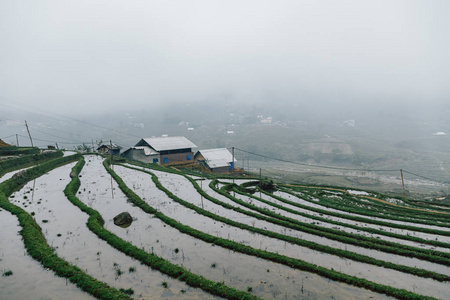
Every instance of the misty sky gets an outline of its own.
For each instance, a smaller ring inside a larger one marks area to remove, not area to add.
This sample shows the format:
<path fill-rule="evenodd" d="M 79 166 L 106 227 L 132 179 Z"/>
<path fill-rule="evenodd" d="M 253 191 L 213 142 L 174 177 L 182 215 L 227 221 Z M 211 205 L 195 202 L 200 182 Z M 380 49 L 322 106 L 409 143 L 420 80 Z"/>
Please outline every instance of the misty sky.
<path fill-rule="evenodd" d="M 0 5 L 0 105 L 5 99 L 40 106 L 63 113 L 80 112 L 84 107 L 97 112 L 109 106 L 113 109 L 150 107 L 162 102 L 173 101 L 193 102 L 198 100 L 248 102 L 262 101 L 328 104 L 333 103 L 348 105 L 356 103 L 450 103 L 450 1 L 343 0 L 315 1 L 114 1 L 41 1 L 1 0 Z"/>

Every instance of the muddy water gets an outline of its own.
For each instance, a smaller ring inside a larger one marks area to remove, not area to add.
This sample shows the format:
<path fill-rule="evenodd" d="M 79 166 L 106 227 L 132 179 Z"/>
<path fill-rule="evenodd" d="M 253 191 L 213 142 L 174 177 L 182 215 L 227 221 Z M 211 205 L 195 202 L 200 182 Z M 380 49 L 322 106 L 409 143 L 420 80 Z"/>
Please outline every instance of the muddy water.
<path fill-rule="evenodd" d="M 261 198 L 289 209 L 308 214 L 312 216 L 316 216 L 330 220 L 348 224 L 381 230 L 407 236 L 419 237 L 423 239 L 431 240 L 450 241 L 450 237 L 445 237 L 438 235 L 424 233 L 378 225 L 345 219 L 303 209 L 282 202 L 268 195 L 262 194 Z M 445 252 L 450 252 L 450 248 L 439 248 L 428 245 L 422 245 L 419 243 L 411 242 L 382 235 L 376 234 L 372 234 L 346 227 L 324 222 L 320 222 L 311 218 L 307 218 L 284 211 L 270 206 L 258 201 L 242 195 L 238 195 L 237 197 L 247 202 L 252 201 L 253 204 L 259 207 L 267 207 L 275 212 L 306 223 L 314 223 L 323 227 L 332 228 L 338 227 L 340 230 L 356 234 L 366 234 L 376 238 L 390 241 L 401 244 L 406 244 L 427 249 L 432 249 Z M 281 192 L 275 192 L 274 194 L 292 202 L 295 197 L 289 194 Z M 326 207 L 320 208 L 325 211 L 329 211 Z"/>
<path fill-rule="evenodd" d="M 126 198 L 118 192 L 114 194 L 114 200 L 110 194 L 110 179 L 106 172 L 102 171 L 101 160 L 98 161 L 98 168 L 94 168 L 95 160 L 94 157 L 82 177 L 89 185 L 83 186 L 80 197 L 105 216 L 105 227 L 134 244 L 169 260 L 174 263 L 182 265 L 193 272 L 215 281 L 221 281 L 230 286 L 243 290 L 251 287 L 255 295 L 269 299 L 298 299 L 303 296 L 307 299 L 329 299 L 334 293 L 338 299 L 345 299 L 373 297 L 379 298 L 380 295 L 343 284 L 330 281 L 310 273 L 302 272 L 277 264 L 253 257 L 234 252 L 208 244 L 181 233 L 126 202 Z M 136 219 L 129 228 L 124 229 L 113 225 L 112 216 L 124 210 L 128 211 Z M 129 174 L 123 177 L 126 183 L 137 192 L 143 190 L 140 181 L 134 180 L 135 174 L 122 167 L 114 166 L 117 173 L 128 172 Z M 158 190 L 154 190 L 145 192 L 146 196 L 162 203 L 167 202 L 167 197 Z M 84 193 L 97 195 L 87 197 Z M 324 291 L 323 286 L 329 287 Z M 303 289 L 300 287 L 303 281 Z"/>
<path fill-rule="evenodd" d="M 1 183 L 11 178 L 12 178 L 13 175 L 19 172 L 29 169 L 31 167 L 29 167 L 21 169 L 6 173 L 1 177 L 0 178 L 0 183 Z"/>
<path fill-rule="evenodd" d="M 429 225 L 425 225 L 412 222 L 408 222 L 393 220 L 389 220 L 381 218 L 375 217 L 371 217 L 343 211 L 337 209 L 327 208 L 319 204 L 315 204 L 310 202 L 303 199 L 301 198 L 307 197 L 309 201 L 310 200 L 315 201 L 319 199 L 314 200 L 315 198 L 297 191 L 292 191 L 299 196 L 296 199 L 294 196 L 293 200 L 302 204 L 322 209 L 327 209 L 327 210 L 332 212 L 336 212 L 347 215 L 354 215 L 373 220 L 384 221 L 384 222 L 388 221 L 391 223 L 412 226 L 426 228 L 433 229 L 437 230 L 450 231 L 450 228 Z"/>
<path fill-rule="evenodd" d="M 23 242 L 19 233 L 21 229 L 17 218 L 6 211 L 0 209 L 0 274 L 0 299 L 4 300 L 29 299 L 96 299 L 79 289 L 73 284 L 60 277 L 55 276 L 52 271 L 44 269 L 39 262 L 32 259 L 26 252 Z M 10 276 L 1 276 L 7 271 L 11 271 L 14 273 Z"/>
<path fill-rule="evenodd" d="M 252 226 L 254 223 L 256 227 L 263 228 L 275 232 L 309 241 L 315 242 L 324 245 L 365 255 L 381 260 L 412 267 L 417 267 L 444 274 L 449 274 L 450 269 L 446 266 L 408 257 L 390 254 L 380 251 L 368 249 L 347 244 L 305 233 L 289 229 L 277 225 L 257 220 L 259 221 L 251 221 Z M 233 202 L 225 196 L 217 193 L 209 187 L 209 181 L 203 184 L 203 190 L 211 196 L 223 202 L 245 209 L 245 208 Z M 417 246 L 417 243 L 409 243 L 413 246 Z M 422 248 L 428 248 L 425 244 Z M 246 222 L 240 221 L 238 221 L 244 223 Z M 404 242 L 403 244 L 408 244 Z"/>
<path fill-rule="evenodd" d="M 69 176 L 71 168 L 74 164 L 70 164 L 52 171 L 36 180 L 34 191 L 34 198 L 31 190 L 33 183 L 26 185 L 21 191 L 17 192 L 11 200 L 22 207 L 30 213 L 34 211 L 36 221 L 41 227 L 49 245 L 56 249 L 56 253 L 67 261 L 79 267 L 95 278 L 117 288 L 131 288 L 135 291 L 133 296 L 147 299 L 152 298 L 165 299 L 182 295 L 187 299 L 212 299 L 202 291 L 200 295 L 195 292 L 191 293 L 184 285 L 180 286 L 170 278 L 154 271 L 114 249 L 91 232 L 86 227 L 87 216 L 65 198 L 63 190 L 70 180 Z M 167 289 L 163 287 L 162 282 L 167 282 L 173 289 Z M 184 295 L 180 290 L 185 290 Z"/>
<path fill-rule="evenodd" d="M 391 262 L 412 267 L 417 267 L 444 274 L 449 274 L 450 269 L 446 266 L 408 257 L 396 255 L 354 246 L 323 238 L 312 235 L 291 230 L 287 230 L 283 227 L 264 222 L 254 220 L 249 222 L 247 219 L 239 219 L 238 217 L 239 213 L 227 211 L 221 207 L 209 202 L 205 203 L 205 208 L 217 214 L 233 219 L 237 220 L 242 223 L 265 229 L 306 240 L 315 242 L 332 247 L 353 252 L 364 255 L 370 256 L 377 259 Z M 238 205 L 227 198 L 215 192 L 209 188 L 209 180 L 201 184 L 205 192 L 219 200 L 235 206 Z M 176 185 L 179 190 L 182 185 L 181 183 Z M 265 244 L 260 244 L 259 247 L 265 247 Z M 195 199 L 193 204 L 198 204 Z M 300 259 L 306 259 L 303 255 Z M 291 256 L 296 254 L 288 253 Z M 336 269 L 336 266 L 330 266 L 332 267 Z M 248 199 L 248 201 L 252 201 L 252 199 Z M 224 237 L 223 232 L 221 237 Z M 244 196 L 240 197 L 249 198 Z M 190 198 L 186 197 L 185 200 Z"/>
<path fill-rule="evenodd" d="M 63 151 L 63 157 L 69 156 L 77 154 L 77 152 L 73 151 Z"/>
<path fill-rule="evenodd" d="M 429 291 L 429 285 L 434 286 L 438 289 L 450 288 L 429 280 L 425 283 L 424 279 L 386 269 L 351 261 L 290 244 L 280 241 L 244 231 L 209 219 L 193 212 L 176 203 L 174 203 L 154 186 L 149 175 L 133 170 L 117 167 L 116 170 L 129 186 L 133 186 L 135 192 L 143 197 L 147 196 L 146 201 L 169 216 L 183 223 L 200 230 L 226 238 L 232 239 L 244 244 L 301 259 L 349 274 L 396 287 L 408 289 L 417 286 L 416 290 L 425 294 L 430 293 L 440 295 L 441 291 Z M 162 172 L 155 172 L 163 185 L 170 189 L 173 193 L 186 200 L 193 197 L 196 192 L 191 183 L 181 176 Z M 236 212 L 218 208 L 220 215 L 242 222 L 246 217 L 238 216 Z M 215 205 L 209 202 L 203 207 L 212 207 Z M 199 202 L 196 199 L 189 202 Z"/>

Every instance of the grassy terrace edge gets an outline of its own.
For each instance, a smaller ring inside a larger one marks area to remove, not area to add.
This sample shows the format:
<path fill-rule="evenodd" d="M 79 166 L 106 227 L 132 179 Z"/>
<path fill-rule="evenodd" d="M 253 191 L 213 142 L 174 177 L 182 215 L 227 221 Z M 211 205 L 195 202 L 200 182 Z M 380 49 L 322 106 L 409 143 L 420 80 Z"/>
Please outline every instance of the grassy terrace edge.
<path fill-rule="evenodd" d="M 418 248 L 377 239 L 334 230 L 335 229 L 325 228 L 312 224 L 303 223 L 257 207 L 234 197 L 222 190 L 215 187 L 214 184 L 219 181 L 215 178 L 210 184 L 211 188 L 236 203 L 259 212 L 259 213 L 245 210 L 220 201 L 208 195 L 196 184 L 195 180 L 186 175 L 185 177 L 190 180 L 199 193 L 212 202 L 223 207 L 246 215 L 252 217 L 278 225 L 328 238 L 342 242 L 369 249 L 374 249 L 398 255 L 405 255 L 428 261 L 445 265 L 450 265 L 449 254 L 444 252 L 440 252 Z M 233 226 L 241 227 L 244 226 L 247 230 L 274 237 L 288 242 L 315 249 L 324 246 L 276 233 L 256 228 L 243 224 L 215 215 L 185 201 L 180 198 L 180 203 L 194 210 L 198 213 L 202 214 Z M 420 269 L 392 264 L 385 262 L 383 266 L 401 271 L 412 274 L 422 274 L 418 276 L 433 278 L 440 281 L 448 281 L 449 276 Z M 148 165 L 138 162 L 133 161 L 132 164 L 139 166 L 146 166 L 151 169 L 159 170 L 184 176 L 182 172 L 157 165 L 149 164 Z M 353 258 L 362 262 L 380 265 L 380 260 L 369 259 L 363 255 L 356 256 L 355 252 L 351 254 Z M 333 251 L 329 250 L 329 253 L 337 255 L 338 251 L 333 248 Z M 345 250 L 339 250 L 345 252 L 339 252 L 344 257 L 348 257 Z M 235 187 L 239 187 L 235 184 L 228 184 L 228 186 Z M 178 202 L 178 198 L 171 198 Z"/>
<path fill-rule="evenodd" d="M 180 223 L 155 210 L 127 187 L 123 182 L 118 175 L 113 172 L 113 177 L 120 179 L 119 186 L 134 204 L 142 209 L 146 212 L 153 214 L 167 224 L 177 229 L 182 232 L 207 242 L 241 253 L 258 257 L 288 266 L 292 268 L 313 273 L 326 278 L 369 290 L 379 293 L 394 297 L 398 299 L 434 299 L 436 298 L 416 294 L 407 290 L 394 288 L 393 287 L 380 284 L 364 279 L 349 275 L 312 264 L 301 260 L 270 252 L 249 247 L 230 240 L 210 235 Z M 157 187 L 173 200 L 183 205 L 192 206 L 193 209 L 214 219 L 223 222 L 225 218 L 215 215 L 177 197 L 164 187 L 159 181 L 156 175 L 150 172 L 140 169 L 129 167 L 129 168 L 149 174 Z M 251 229 L 253 227 L 226 219 L 230 223 L 237 227 L 244 229 Z M 180 172 L 168 170 L 169 172 L 181 175 Z M 161 166 L 155 168 L 161 171 Z M 264 230 L 257 229 L 259 233 Z M 272 233 L 278 236 L 281 234 Z M 236 224 L 241 224 L 244 228 Z M 438 277 L 442 275 L 436 273 Z"/>
<path fill-rule="evenodd" d="M 12 178 L 0 184 L 0 207 L 8 211 L 17 217 L 22 228 L 21 232 L 25 246 L 29 255 L 42 264 L 44 268 L 49 268 L 58 276 L 66 278 L 84 291 L 99 299 L 112 299 L 116 300 L 127 299 L 133 299 L 125 294 L 90 276 L 77 267 L 70 264 L 56 255 L 53 249 L 48 245 L 40 227 L 35 221 L 30 214 L 21 208 L 9 202 L 8 197 L 15 191 L 28 182 L 41 176 L 47 172 L 53 169 L 75 161 L 82 156 L 78 154 L 52 160 L 30 169 L 23 173 L 25 174 L 17 178 Z"/>
<path fill-rule="evenodd" d="M 331 203 L 325 198 L 321 196 L 314 193 L 318 187 L 293 186 L 284 185 L 280 185 L 285 188 L 287 187 L 292 190 L 310 195 L 315 197 L 321 200 L 325 200 L 327 202 L 319 204 L 328 208 L 333 208 L 347 212 L 351 213 L 355 213 L 371 217 L 377 217 L 383 219 L 400 221 L 405 222 L 411 222 L 419 224 L 436 226 L 441 227 L 446 227 L 446 225 L 438 222 L 444 218 L 441 214 L 434 212 L 429 212 L 425 211 L 421 208 L 412 208 L 408 210 L 398 208 L 392 205 L 391 210 L 397 211 L 404 215 L 404 213 L 413 213 L 422 212 L 427 215 L 431 215 L 432 217 L 427 219 L 422 218 L 413 220 L 409 219 L 405 219 L 405 218 L 393 215 L 385 216 L 378 213 L 372 213 L 365 210 L 358 209 L 353 207 L 351 208 L 345 208 L 337 206 Z M 303 200 L 311 202 L 309 199 L 302 198 Z M 367 199 L 367 196 L 361 196 L 359 197 Z M 338 190 L 342 192 L 342 190 L 335 188 L 333 189 Z M 444 214 L 450 214 L 445 212 L 440 212 Z M 437 218 L 434 222 L 433 217 Z M 382 221 L 377 221 L 381 224 Z M 447 232 L 446 234 L 450 236 Z"/>
<path fill-rule="evenodd" d="M 198 288 L 213 295 L 229 299 L 257 300 L 259 298 L 246 292 L 241 291 L 227 286 L 222 283 L 212 281 L 193 273 L 178 265 L 172 263 L 162 258 L 147 252 L 122 239 L 104 228 L 104 221 L 99 212 L 87 206 L 75 196 L 80 186 L 80 180 L 76 176 L 68 185 L 65 190 L 66 197 L 76 206 L 81 210 L 89 215 L 87 223 L 88 228 L 100 238 L 116 249 L 150 267 L 153 269 L 186 283 L 191 287 Z M 105 168 L 112 176 L 116 181 L 123 192 L 133 201 L 137 195 L 125 186 L 121 178 L 110 169 L 106 159 L 104 163 Z M 148 206 L 144 207 L 136 205 L 148 213 L 156 215 L 157 211 Z M 73 171 L 80 173 L 84 159 L 82 163 L 74 167 Z"/>
<path fill-rule="evenodd" d="M 288 212 L 322 222 L 354 229 L 371 233 L 372 234 L 378 234 L 399 239 L 446 248 L 450 248 L 450 244 L 448 243 L 432 240 L 427 240 L 422 238 L 394 233 L 388 231 L 365 227 L 360 227 L 356 225 L 344 223 L 338 221 L 330 220 L 325 218 L 304 213 L 291 209 L 285 207 L 249 194 L 244 192 L 235 186 L 235 192 L 252 198 L 258 201 Z M 389 227 L 398 228 L 405 230 L 405 228 L 400 225 L 396 226 L 392 226 L 392 224 L 387 222 L 377 223 L 372 222 L 373 220 L 355 216 L 350 216 L 334 212 L 330 212 L 325 210 L 304 205 L 288 200 L 284 198 L 267 192 L 262 190 L 261 192 L 281 202 L 303 209 L 311 210 L 311 211 L 322 214 L 349 220 L 367 223 L 377 225 L 381 225 Z M 294 196 L 299 198 L 299 196 L 282 188 L 281 191 Z M 433 234 L 438 234 L 442 231 L 438 231 Z"/>
<path fill-rule="evenodd" d="M 52 152 L 44 153 L 37 154 L 33 153 L 29 155 L 25 155 L 15 158 L 8 159 L 0 162 L 0 177 L 4 175 L 5 173 L 17 170 L 26 167 L 35 165 L 35 164 L 44 162 L 56 158 L 64 156 L 61 150 L 56 152 Z"/>
<path fill-rule="evenodd" d="M 445 265 L 450 265 L 449 253 L 441 252 L 417 248 L 405 245 L 363 236 L 336 230 L 331 228 L 326 228 L 307 223 L 303 223 L 297 220 L 283 216 L 268 210 L 258 207 L 232 196 L 223 190 L 214 186 L 218 182 L 215 180 L 210 183 L 210 187 L 214 190 L 238 204 L 258 212 L 259 213 L 250 212 L 219 201 L 218 204 L 233 210 L 241 212 L 247 215 L 255 217 L 259 219 L 300 231 L 305 232 L 338 241 L 369 249 L 375 249 L 389 253 L 413 257 L 428 261 Z"/>

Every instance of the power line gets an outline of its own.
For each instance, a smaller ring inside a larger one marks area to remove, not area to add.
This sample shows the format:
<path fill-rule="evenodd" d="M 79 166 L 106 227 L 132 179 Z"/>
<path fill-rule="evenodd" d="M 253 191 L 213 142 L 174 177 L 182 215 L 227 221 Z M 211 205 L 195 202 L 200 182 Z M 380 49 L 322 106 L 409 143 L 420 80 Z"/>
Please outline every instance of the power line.
<path fill-rule="evenodd" d="M 15 137 L 17 135 L 14 134 L 3 138 L 0 138 L 3 140 L 11 137 Z"/>
<path fill-rule="evenodd" d="M 35 128 L 33 128 L 33 130 L 47 135 L 52 136 L 57 138 L 66 140 L 74 142 L 73 141 L 73 139 L 70 139 L 58 136 L 42 131 Z M 82 142 L 77 142 L 80 143 Z"/>
<path fill-rule="evenodd" d="M 411 175 L 416 176 L 423 179 L 431 181 L 436 182 L 436 180 L 420 175 L 404 170 L 403 171 L 403 172 Z"/>
<path fill-rule="evenodd" d="M 313 167 L 327 169 L 347 171 L 371 172 L 398 172 L 401 170 L 399 169 L 388 169 L 384 170 L 378 169 L 364 169 L 346 168 L 327 166 L 321 165 L 309 164 L 297 162 L 281 159 L 259 154 L 244 150 L 234 147 L 234 149 L 249 154 L 269 159 L 288 163 L 305 166 L 309 167 Z M 432 179 L 428 177 L 411 172 L 407 171 L 403 169 L 403 172 L 432 182 L 441 182 L 438 180 Z M 266 170 L 265 169 L 266 172 L 271 173 Z M 280 176 L 279 174 L 276 175 Z"/>
<path fill-rule="evenodd" d="M 58 120 L 50 115 L 54 115 L 64 119 L 68 119 L 82 124 L 87 125 L 114 132 L 128 137 L 128 136 L 132 136 L 137 138 L 141 138 L 141 137 L 133 135 L 133 134 L 122 132 L 121 131 L 109 128 L 99 125 L 77 119 L 67 116 L 36 107 L 17 101 L 14 101 L 1 96 L 0 97 L 0 101 L 12 103 L 21 106 L 18 108 L 13 106 L 9 106 L 4 104 L 0 104 L 1 105 L 15 109 L 20 110 L 25 110 L 23 107 L 28 107 L 33 110 L 26 110 L 27 111 L 33 113 L 33 114 L 42 115 L 42 114 L 36 112 L 36 110 L 42 111 L 46 114 L 45 117 L 49 117 Z"/>
<path fill-rule="evenodd" d="M 320 165 L 303 163 L 286 160 L 267 156 L 240 149 L 235 147 L 235 150 L 238 150 L 245 153 L 265 158 L 293 164 L 305 166 L 310 167 L 338 170 L 348 171 L 377 172 L 397 172 L 400 170 L 388 169 L 384 170 L 380 169 L 373 170 L 365 169 L 347 168 L 341 167 L 337 167 Z"/>

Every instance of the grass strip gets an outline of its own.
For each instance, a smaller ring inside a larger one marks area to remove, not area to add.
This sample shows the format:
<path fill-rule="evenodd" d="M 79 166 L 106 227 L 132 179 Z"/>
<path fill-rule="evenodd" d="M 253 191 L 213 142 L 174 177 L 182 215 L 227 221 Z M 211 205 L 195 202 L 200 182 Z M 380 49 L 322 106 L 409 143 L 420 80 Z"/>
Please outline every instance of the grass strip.
<path fill-rule="evenodd" d="M 166 260 L 137 247 L 115 235 L 103 227 L 104 221 L 99 212 L 89 207 L 77 198 L 76 195 L 81 183 L 77 175 L 67 186 L 64 192 L 69 201 L 81 210 L 89 215 L 87 223 L 88 228 L 100 238 L 116 249 L 148 266 L 169 276 L 184 282 L 190 286 L 195 288 L 199 288 L 213 295 L 229 299 L 233 299 L 255 300 L 260 298 L 250 294 L 227 286 L 222 283 L 212 281 L 193 273 L 178 265 L 173 264 Z M 106 169 L 113 177 L 118 182 L 119 186 L 130 199 L 134 199 L 138 196 L 127 188 L 123 182 L 108 166 L 106 159 L 104 165 Z M 84 160 L 74 167 L 73 171 L 79 174 L 84 164 Z M 151 213 L 156 213 L 158 212 L 147 205 L 146 212 Z"/>
<path fill-rule="evenodd" d="M 33 148 L 29 147 L 20 147 L 13 146 L 9 147 L 0 147 L 0 156 L 17 155 L 25 155 L 36 154 L 40 153 L 40 149 L 36 147 Z"/>
<path fill-rule="evenodd" d="M 258 213 L 242 209 L 220 201 L 212 197 L 207 198 L 212 202 L 225 208 L 233 210 L 252 217 L 278 225 L 319 236 L 365 248 L 372 249 L 399 255 L 413 257 L 424 260 L 445 265 L 450 265 L 449 253 L 442 252 L 418 248 L 383 240 L 345 232 L 329 228 L 325 228 L 312 224 L 305 223 L 289 218 L 280 215 L 265 209 L 257 207 L 230 195 L 223 189 L 238 187 L 236 184 L 227 183 L 222 189 L 217 189 L 215 185 L 219 182 L 216 178 L 209 185 L 214 191 L 228 198 L 237 204 L 258 212 Z M 131 164 L 158 170 L 183 176 L 182 172 L 177 171 L 172 169 L 168 169 L 158 165 L 152 164 L 146 164 L 133 161 Z M 196 181 L 188 176 L 186 176 L 192 182 Z M 143 171 L 140 168 L 135 170 Z"/>
<path fill-rule="evenodd" d="M 324 203 L 319 203 L 319 204 L 328 208 L 332 208 L 351 213 L 356 213 L 362 215 L 390 220 L 402 221 L 403 222 L 414 222 L 419 224 L 436 226 L 439 227 L 443 227 L 447 228 L 449 225 L 442 224 L 434 221 L 424 220 L 417 220 L 413 221 L 407 217 L 403 217 L 392 215 L 387 216 L 377 213 L 373 213 L 367 210 L 354 208 L 349 208 L 341 206 L 337 206 L 330 202 Z M 312 191 L 305 191 L 305 188 L 298 188 L 291 186 L 287 187 L 295 191 L 301 192 L 315 197 L 320 200 L 324 201 L 324 197 L 318 195 L 316 190 Z M 450 232 L 446 231 L 443 231 L 445 236 L 450 236 Z M 415 211 L 415 213 L 420 212 L 421 214 L 426 212 L 422 210 L 418 211 Z M 311 202 L 309 199 L 302 198 L 303 200 Z M 419 227 L 413 227 L 416 228 L 422 229 Z M 391 210 L 395 208 L 392 206 Z M 381 220 L 376 222 L 382 222 Z M 423 230 L 427 230 L 425 227 Z M 413 214 L 414 212 L 409 211 Z"/>
<path fill-rule="evenodd" d="M 362 227 L 355 225 L 327 219 L 322 217 L 316 216 L 310 214 L 297 211 L 255 196 L 242 191 L 241 189 L 236 188 L 235 192 L 246 196 L 279 209 L 301 216 L 327 223 L 350 228 L 371 233 L 372 234 L 377 234 L 424 244 L 446 248 L 450 248 L 450 244 L 434 240 L 427 240 L 422 238 L 411 236 L 394 233 L 388 231 L 365 227 Z M 284 198 L 267 192 L 263 190 L 261 192 L 281 202 L 300 208 L 335 217 L 371 224 L 371 220 L 363 218 L 350 216 L 333 212 L 312 207 L 288 200 Z M 283 189 L 282 191 L 291 195 L 299 197 L 294 193 L 289 193 Z M 385 223 L 383 226 L 394 227 L 389 223 Z M 380 223 L 375 225 L 381 225 Z"/>
<path fill-rule="evenodd" d="M 115 299 L 119 300 L 126 299 L 132 299 L 127 295 L 88 275 L 76 266 L 70 264 L 57 256 L 53 249 L 48 245 L 40 227 L 26 211 L 8 201 L 8 197 L 16 190 L 23 186 L 27 182 L 36 178 L 55 168 L 80 159 L 80 155 L 73 155 L 52 160 L 28 170 L 20 178 L 12 178 L 0 184 L 0 207 L 16 215 L 22 228 L 21 232 L 25 246 L 29 255 L 42 264 L 44 268 L 51 269 L 58 276 L 66 278 L 84 291 L 100 299 Z"/>
<path fill-rule="evenodd" d="M 5 173 L 17 170 L 23 168 L 35 165 L 35 164 L 44 162 L 58 157 L 62 157 L 64 155 L 60 150 L 56 152 L 51 152 L 36 154 L 26 155 L 15 158 L 8 159 L 0 162 L 0 177 L 4 175 Z"/>
<path fill-rule="evenodd" d="M 258 213 L 251 212 L 234 207 L 230 205 L 234 210 L 239 211 L 247 215 L 293 229 L 301 231 L 346 243 L 365 248 L 379 250 L 384 252 L 417 258 L 428 261 L 445 265 L 450 265 L 449 253 L 442 252 L 418 248 L 374 238 L 354 234 L 330 228 L 325 228 L 314 224 L 304 223 L 294 219 L 283 216 L 266 209 L 258 207 L 232 196 L 221 189 L 215 187 L 216 181 L 212 181 L 209 186 L 217 192 L 227 197 L 234 202 L 258 212 Z"/>
<path fill-rule="evenodd" d="M 185 233 L 202 240 L 237 252 L 258 257 L 288 266 L 300 270 L 314 273 L 327 278 L 370 290 L 381 293 L 401 299 L 423 299 L 428 299 L 427 296 L 418 295 L 409 291 L 394 288 L 345 274 L 309 263 L 301 260 L 243 245 L 233 241 L 213 236 L 180 223 L 155 210 L 145 202 L 125 185 L 118 175 L 114 173 L 120 180 L 119 186 L 123 185 L 123 191 L 135 205 L 146 211 L 155 211 L 157 212 L 153 214 L 167 224 L 177 229 L 181 232 Z M 152 180 L 159 189 L 167 194 L 170 198 L 179 203 L 190 207 L 198 212 L 214 219 L 242 229 L 248 229 L 258 233 L 268 232 L 266 230 L 255 228 L 245 224 L 235 222 L 217 215 L 215 215 L 196 206 L 179 198 L 173 194 L 162 185 L 155 174 L 144 170 L 126 166 L 128 168 L 147 173 L 152 176 Z M 270 232 L 275 237 L 282 237 L 281 234 Z M 436 273 L 438 277 L 444 275 Z M 426 273 L 430 271 L 422 270 Z M 411 292 L 411 296 L 406 294 Z M 284 236 L 286 238 L 295 238 Z"/>

